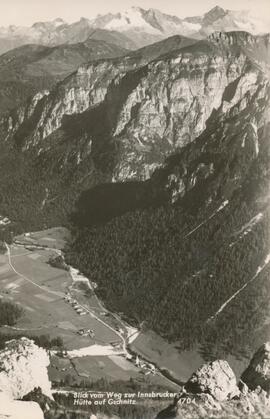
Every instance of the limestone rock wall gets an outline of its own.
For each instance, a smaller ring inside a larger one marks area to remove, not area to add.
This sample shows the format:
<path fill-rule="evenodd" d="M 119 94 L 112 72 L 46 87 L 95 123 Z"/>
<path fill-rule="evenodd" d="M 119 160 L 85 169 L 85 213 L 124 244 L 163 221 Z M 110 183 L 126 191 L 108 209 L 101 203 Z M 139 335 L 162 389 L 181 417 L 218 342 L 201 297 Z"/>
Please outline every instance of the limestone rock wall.
<path fill-rule="evenodd" d="M 45 350 L 34 344 L 34 342 L 26 338 L 22 338 L 20 339 L 7 342 L 5 349 L 0 352 L 0 390 L 5 394 L 12 399 L 20 399 L 36 387 L 40 387 L 43 393 L 49 397 L 52 397 L 51 388 L 51 384 L 48 377 L 47 368 L 49 364 L 49 357 Z"/>

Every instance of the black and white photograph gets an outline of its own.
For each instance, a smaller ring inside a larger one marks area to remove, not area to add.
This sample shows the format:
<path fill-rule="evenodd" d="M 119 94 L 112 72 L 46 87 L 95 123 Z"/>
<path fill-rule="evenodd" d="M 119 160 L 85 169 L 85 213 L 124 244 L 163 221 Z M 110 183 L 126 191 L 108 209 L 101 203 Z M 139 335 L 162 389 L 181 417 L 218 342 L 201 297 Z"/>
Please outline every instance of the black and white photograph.
<path fill-rule="evenodd" d="M 270 419 L 270 0 L 0 0 L 0 419 Z"/>

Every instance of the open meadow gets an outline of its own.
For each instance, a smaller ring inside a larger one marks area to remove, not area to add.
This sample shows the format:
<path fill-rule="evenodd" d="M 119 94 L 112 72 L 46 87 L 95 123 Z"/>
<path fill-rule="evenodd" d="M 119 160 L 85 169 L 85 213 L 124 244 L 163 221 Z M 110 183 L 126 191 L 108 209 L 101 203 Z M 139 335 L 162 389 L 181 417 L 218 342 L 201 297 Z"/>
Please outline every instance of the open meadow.
<path fill-rule="evenodd" d="M 117 323 L 117 319 L 105 312 L 103 307 L 95 295 L 86 295 L 85 288 L 80 281 L 75 280 L 70 271 L 54 267 L 48 263 L 50 258 L 61 254 L 60 250 L 64 248 L 68 233 L 66 229 L 57 228 L 41 232 L 29 233 L 17 237 L 4 255 L 0 255 L 0 298 L 17 304 L 23 311 L 15 326 L 2 326 L 0 331 L 13 337 L 19 334 L 34 336 L 47 335 L 51 338 L 62 337 L 64 348 L 67 353 L 66 358 L 58 352 L 51 353 L 51 364 L 49 368 L 50 378 L 56 383 L 64 382 L 67 375 L 71 384 L 79 383 L 84 379 L 95 381 L 104 378 L 110 381 L 136 378 L 140 381 L 146 379 L 157 384 L 169 384 L 160 376 L 148 376 L 144 378 L 145 373 L 132 362 L 126 359 L 122 347 L 123 339 L 121 334 L 125 333 Z M 82 331 L 89 331 L 93 332 L 82 335 Z"/>

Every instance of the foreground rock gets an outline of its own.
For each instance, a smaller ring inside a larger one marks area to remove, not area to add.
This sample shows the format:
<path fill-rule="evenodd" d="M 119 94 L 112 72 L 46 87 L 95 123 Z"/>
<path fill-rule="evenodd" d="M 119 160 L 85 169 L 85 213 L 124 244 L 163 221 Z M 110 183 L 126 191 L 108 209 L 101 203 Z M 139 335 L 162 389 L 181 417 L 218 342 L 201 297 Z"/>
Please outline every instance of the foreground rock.
<path fill-rule="evenodd" d="M 222 360 L 218 360 L 204 365 L 200 368 L 194 373 L 186 384 L 185 388 L 188 392 L 195 393 L 206 393 L 210 395 L 215 399 L 219 401 L 223 401 L 229 399 L 233 396 L 237 395 L 239 392 L 235 375 L 227 362 Z"/>
<path fill-rule="evenodd" d="M 20 399 L 35 388 L 40 387 L 43 393 L 49 397 L 52 397 L 51 390 L 51 384 L 48 378 L 47 367 L 49 364 L 49 357 L 44 349 L 40 348 L 32 341 L 26 338 L 23 338 L 7 342 L 5 349 L 0 352 L 0 390 L 13 399 Z"/>
<path fill-rule="evenodd" d="M 227 401 L 220 403 L 214 400 L 212 396 L 205 394 L 196 395 L 190 394 L 183 396 L 166 409 L 159 413 L 156 419 L 201 419 L 199 418 L 223 419 L 227 418 L 234 419 L 263 419 L 269 419 L 270 415 L 270 403 L 269 396 L 263 391 L 258 393 L 252 392 L 245 396 L 241 396 L 236 400 Z"/>
<path fill-rule="evenodd" d="M 4 418 L 15 419 L 44 419 L 43 413 L 40 407 L 37 403 L 33 402 L 17 401 L 11 399 L 4 393 L 0 392 L 0 419 Z"/>
<path fill-rule="evenodd" d="M 256 389 L 259 386 L 264 390 L 268 392 L 270 391 L 270 342 L 267 342 L 259 348 L 259 349 L 255 354 L 251 361 L 249 366 L 244 372 L 241 378 L 242 381 L 252 390 Z"/>
<path fill-rule="evenodd" d="M 44 349 L 40 348 L 32 341 L 26 338 L 20 339 L 7 342 L 5 349 L 0 352 L 0 418 L 20 419 L 24 418 L 31 419 L 39 419 L 43 418 L 43 413 L 38 403 L 30 401 L 18 401 L 24 396 L 39 386 L 43 393 L 50 398 L 52 398 L 50 382 L 48 378 L 47 367 L 49 364 L 49 357 Z"/>
<path fill-rule="evenodd" d="M 205 364 L 201 367 L 192 375 L 172 404 L 158 414 L 156 419 L 190 419 L 207 418 L 211 417 L 212 419 L 225 418 L 235 419 L 242 418 L 258 419 L 260 418 L 269 419 L 270 415 L 270 341 L 261 347 L 255 354 L 251 361 L 249 367 L 244 371 L 238 387 L 234 373 L 226 361 L 220 360 Z"/>

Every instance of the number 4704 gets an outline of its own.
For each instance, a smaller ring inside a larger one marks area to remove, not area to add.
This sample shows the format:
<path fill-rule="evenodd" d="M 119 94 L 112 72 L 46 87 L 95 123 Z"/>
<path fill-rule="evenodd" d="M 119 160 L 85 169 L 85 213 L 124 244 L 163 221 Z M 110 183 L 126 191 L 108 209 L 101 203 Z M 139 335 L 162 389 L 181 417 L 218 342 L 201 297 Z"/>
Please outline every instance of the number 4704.
<path fill-rule="evenodd" d="M 183 404 L 181 405 L 186 404 L 190 404 L 192 400 L 190 399 L 192 398 L 188 397 L 186 398 L 182 398 L 178 400 L 178 404 Z"/>

